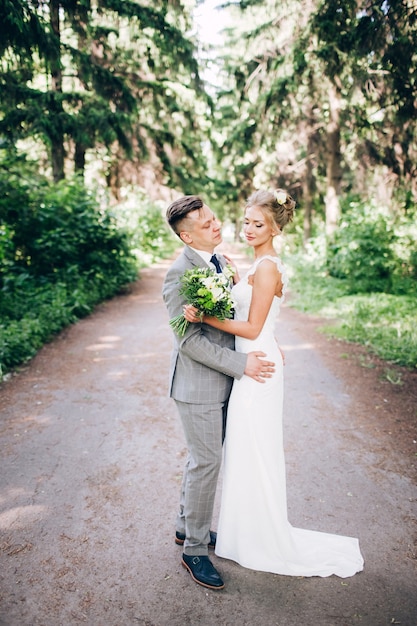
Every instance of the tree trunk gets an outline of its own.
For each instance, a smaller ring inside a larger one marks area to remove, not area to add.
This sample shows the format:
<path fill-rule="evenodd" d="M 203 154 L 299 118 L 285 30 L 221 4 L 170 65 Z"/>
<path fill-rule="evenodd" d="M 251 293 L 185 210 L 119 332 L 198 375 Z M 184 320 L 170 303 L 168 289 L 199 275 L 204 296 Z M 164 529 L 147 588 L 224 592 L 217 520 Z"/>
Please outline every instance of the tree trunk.
<path fill-rule="evenodd" d="M 53 131 L 49 135 L 51 143 L 51 157 L 53 176 L 54 182 L 64 179 L 64 158 L 65 154 L 64 147 L 64 138 L 61 117 L 63 113 L 61 98 L 62 90 L 62 76 L 60 46 L 60 31 L 59 0 L 50 0 L 50 20 L 52 31 L 55 37 L 55 48 L 51 55 L 51 86 L 52 96 L 51 107 L 54 111 L 54 126 Z"/>
<path fill-rule="evenodd" d="M 87 40 L 87 35 L 89 12 L 91 9 L 91 4 L 85 0 L 83 3 L 78 2 L 75 6 L 75 10 L 73 18 L 74 24 L 74 28 L 77 34 L 77 44 L 80 54 L 80 58 L 82 58 L 82 54 L 86 52 L 88 43 Z M 75 144 L 74 161 L 74 168 L 77 173 L 84 174 L 86 153 L 86 145 L 82 142 L 76 140 Z M 88 90 L 88 82 L 86 76 L 85 68 L 82 62 L 77 63 L 77 73 L 78 79 L 83 89 L 87 92 Z"/>
<path fill-rule="evenodd" d="M 305 172 L 303 182 L 303 202 L 304 208 L 303 231 L 303 245 L 305 245 L 312 235 L 313 200 L 315 193 L 315 179 L 313 170 L 315 155 L 315 134 L 316 132 L 314 116 L 311 104 L 306 115 L 307 122 L 306 135 L 307 150 L 306 159 Z"/>
<path fill-rule="evenodd" d="M 306 161 L 306 165 L 305 174 L 303 182 L 303 203 L 304 207 L 303 226 L 303 245 L 305 245 L 311 237 L 312 233 L 313 196 L 312 185 L 313 180 L 312 163 L 310 156 L 308 154 Z"/>
<path fill-rule="evenodd" d="M 106 179 L 107 185 L 112 195 L 117 202 L 121 202 L 121 193 L 120 170 L 120 163 L 122 163 L 119 152 L 117 147 L 113 156 L 112 161 L 108 168 Z"/>
<path fill-rule="evenodd" d="M 331 85 L 329 89 L 329 121 L 327 129 L 327 191 L 325 199 L 326 219 L 326 233 L 329 237 L 335 232 L 340 216 L 340 208 L 339 201 L 341 185 L 341 160 L 340 137 L 340 116 L 341 100 L 340 95 L 335 85 Z"/>
<path fill-rule="evenodd" d="M 86 150 L 83 144 L 77 142 L 75 143 L 74 160 L 74 168 L 77 173 L 83 174 L 85 167 L 85 160 Z"/>

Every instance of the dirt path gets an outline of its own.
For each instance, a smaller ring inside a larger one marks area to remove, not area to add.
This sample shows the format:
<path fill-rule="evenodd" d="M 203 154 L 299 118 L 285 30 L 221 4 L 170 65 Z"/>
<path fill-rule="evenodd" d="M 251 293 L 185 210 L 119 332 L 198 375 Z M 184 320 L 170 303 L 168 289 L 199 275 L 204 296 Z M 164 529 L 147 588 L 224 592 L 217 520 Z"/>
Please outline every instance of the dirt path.
<path fill-rule="evenodd" d="M 173 542 L 174 522 L 185 447 L 174 403 L 167 396 L 167 373 L 172 340 L 160 291 L 167 263 L 145 270 L 130 294 L 101 305 L 93 315 L 65 331 L 14 378 L 0 386 L 0 498 L 0 624 L 10 626 L 186 626 L 354 626 L 382 626 L 391 624 L 417 626 L 417 587 L 415 542 L 417 375 L 401 371 L 403 385 L 393 385 L 382 377 L 387 366 L 367 357 L 363 349 L 328 340 L 316 331 L 319 322 L 284 306 L 276 331 L 287 354 L 286 377 L 285 426 L 289 515 L 293 525 L 359 537 L 366 570 L 351 579 L 292 578 L 251 571 L 213 556 L 227 586 L 223 592 L 211 592 L 194 584 L 180 564 L 181 549 Z"/>

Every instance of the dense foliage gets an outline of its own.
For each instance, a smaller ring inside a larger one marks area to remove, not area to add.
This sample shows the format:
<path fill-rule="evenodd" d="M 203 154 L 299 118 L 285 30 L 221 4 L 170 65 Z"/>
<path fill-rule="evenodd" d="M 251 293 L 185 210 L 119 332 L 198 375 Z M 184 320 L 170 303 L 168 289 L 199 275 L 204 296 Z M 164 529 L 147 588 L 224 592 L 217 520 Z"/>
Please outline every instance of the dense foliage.
<path fill-rule="evenodd" d="M 117 293 L 135 279 L 142 261 L 134 251 L 136 241 L 132 236 L 133 232 L 121 227 L 109 208 L 99 206 L 95 196 L 76 179 L 58 184 L 52 184 L 35 173 L 32 166 L 20 162 L 0 170 L 0 375 L 31 358 L 44 343 L 65 326 L 90 313 L 96 304 Z M 173 242 L 160 210 L 149 204 L 141 208 L 139 196 L 136 214 L 136 230 L 141 230 L 141 245 L 150 261 L 173 248 Z M 160 232 L 159 249 L 155 251 L 153 238 L 156 231 Z M 146 233 L 151 237 L 148 245 Z"/>
<path fill-rule="evenodd" d="M 139 188 L 132 188 L 126 194 L 125 198 L 116 206 L 112 210 L 118 225 L 127 235 L 130 243 L 130 249 L 137 259 L 140 266 L 145 266 L 157 260 L 173 253 L 179 244 L 179 240 L 167 225 L 165 217 L 166 202 L 152 202 L 144 190 Z"/>
<path fill-rule="evenodd" d="M 360 231 L 361 235 L 358 240 L 356 229 L 344 229 L 344 244 L 336 248 L 334 259 L 339 255 L 340 267 L 336 262 L 329 267 L 326 239 L 323 234 L 312 238 L 303 250 L 296 241 L 300 234 L 296 232 L 287 233 L 285 249 L 287 257 L 286 261 L 290 274 L 291 305 L 305 312 L 322 316 L 330 321 L 322 327 L 326 333 L 349 342 L 355 342 L 365 345 L 372 352 L 388 362 L 412 368 L 417 367 L 417 307 L 415 265 L 403 261 L 415 246 L 417 234 L 415 225 L 413 247 L 407 238 L 395 237 L 392 232 L 400 233 L 400 224 L 387 231 L 385 222 L 373 207 L 368 213 L 365 207 L 354 206 L 351 213 L 357 217 L 364 216 L 368 222 Z"/>
<path fill-rule="evenodd" d="M 99 281 L 106 276 L 105 283 L 113 275 L 117 281 L 126 282 L 131 276 L 129 243 L 123 232 L 117 229 L 115 221 L 109 213 L 98 209 L 94 196 L 75 180 L 64 184 L 51 185 L 45 180 L 25 180 L 18 171 L 13 177 L 8 169 L 6 179 L 0 177 L 1 194 L 0 207 L 2 221 L 9 235 L 1 254 L 3 262 L 0 272 L 3 289 L 11 289 L 17 279 L 20 284 L 25 277 L 33 277 L 42 282 L 58 282 L 64 275 L 67 279 L 76 268 L 77 274 L 83 274 Z M 19 196 L 19 212 L 10 201 L 13 194 Z M 108 287 L 103 284 L 103 296 Z"/>
<path fill-rule="evenodd" d="M 375 2 L 344 0 L 286 0 L 242 0 L 232 5 L 232 19 L 224 54 L 218 63 L 223 79 L 215 120 L 218 160 L 229 184 L 226 190 L 230 197 L 241 201 L 251 188 L 263 186 L 288 187 L 304 211 L 304 240 L 312 236 L 314 218 L 324 213 L 326 233 L 331 236 L 337 229 L 343 212 L 342 202 L 345 194 L 356 194 L 363 203 L 372 200 L 396 213 L 405 213 L 417 203 L 416 170 L 417 152 L 417 5 L 409 0 L 379 0 Z"/>
<path fill-rule="evenodd" d="M 396 294 L 411 293 L 415 291 L 417 274 L 416 257 L 417 228 L 415 220 L 410 217 L 406 220 L 391 215 L 372 205 L 362 206 L 353 202 L 344 212 L 340 225 L 331 241 L 327 254 L 327 265 L 330 275 L 343 279 L 350 293 L 384 292 Z"/>
<path fill-rule="evenodd" d="M 320 265 L 319 257 L 313 253 L 306 256 L 291 256 L 287 261 L 292 273 L 291 280 L 291 305 L 305 312 L 328 318 L 329 322 L 323 325 L 322 330 L 328 334 L 346 341 L 359 343 L 366 346 L 371 352 L 390 363 L 411 368 L 417 368 L 417 307 L 415 294 L 399 295 L 380 293 L 350 294 L 348 285 L 343 280 L 329 276 L 324 264 Z"/>
<path fill-rule="evenodd" d="M 186 188 L 190 181 L 204 176 L 204 166 L 201 162 L 201 128 L 194 109 L 207 107 L 207 99 L 199 78 L 195 44 L 186 34 L 191 24 L 190 12 L 176 1 L 157 0 L 151 3 L 128 0 L 81 0 L 3 0 L 0 4 L 0 21 L 2 25 L 0 87 L 3 97 L 0 106 L 0 132 L 4 147 L 13 150 L 18 140 L 35 140 L 37 152 L 44 168 L 50 167 L 55 182 L 65 178 L 69 172 L 86 172 L 93 161 L 95 168 L 117 198 L 122 184 L 134 181 L 145 162 L 151 161 L 158 181 Z"/>

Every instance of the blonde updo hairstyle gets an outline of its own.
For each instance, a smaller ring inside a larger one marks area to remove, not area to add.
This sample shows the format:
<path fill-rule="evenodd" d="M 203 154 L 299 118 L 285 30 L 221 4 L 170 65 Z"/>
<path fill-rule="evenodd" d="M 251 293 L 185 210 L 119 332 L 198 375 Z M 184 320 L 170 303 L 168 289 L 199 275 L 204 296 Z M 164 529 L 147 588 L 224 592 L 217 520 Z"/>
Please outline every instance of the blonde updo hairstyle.
<path fill-rule="evenodd" d="M 246 203 L 246 208 L 257 207 L 261 209 L 265 216 L 271 220 L 273 226 L 277 227 L 282 231 L 284 227 L 293 220 L 294 211 L 296 204 L 293 198 L 284 189 L 277 189 L 273 191 L 259 190 L 250 195 Z"/>

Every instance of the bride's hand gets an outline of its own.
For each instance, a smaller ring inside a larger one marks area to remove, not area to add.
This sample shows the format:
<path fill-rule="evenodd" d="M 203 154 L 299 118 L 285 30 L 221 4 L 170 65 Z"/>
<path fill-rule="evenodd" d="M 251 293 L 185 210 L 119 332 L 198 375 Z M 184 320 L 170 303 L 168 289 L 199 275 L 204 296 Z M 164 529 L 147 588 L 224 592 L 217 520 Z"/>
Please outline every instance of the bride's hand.
<path fill-rule="evenodd" d="M 193 323 L 202 322 L 202 317 L 203 317 L 200 313 L 197 308 L 191 305 L 184 305 L 183 310 L 183 314 L 185 318 L 188 322 Z"/>

